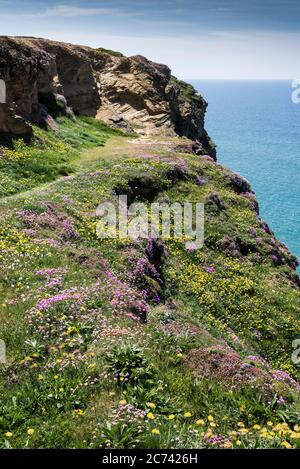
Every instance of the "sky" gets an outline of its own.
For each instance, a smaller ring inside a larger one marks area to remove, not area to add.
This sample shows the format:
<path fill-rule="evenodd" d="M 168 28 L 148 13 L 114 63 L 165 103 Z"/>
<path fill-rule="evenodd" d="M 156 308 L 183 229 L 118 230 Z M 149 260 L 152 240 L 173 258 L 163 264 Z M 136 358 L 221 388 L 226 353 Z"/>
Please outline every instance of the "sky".
<path fill-rule="evenodd" d="M 41 37 L 96 47 L 103 47 L 120 51 L 126 55 L 142 54 L 152 60 L 169 65 L 175 75 L 182 79 L 286 79 L 290 80 L 300 78 L 299 46 L 300 42 L 300 0 L 294 0 L 109 0 L 50 0 L 46 1 L 32 0 L 0 0 L 0 34 Z"/>

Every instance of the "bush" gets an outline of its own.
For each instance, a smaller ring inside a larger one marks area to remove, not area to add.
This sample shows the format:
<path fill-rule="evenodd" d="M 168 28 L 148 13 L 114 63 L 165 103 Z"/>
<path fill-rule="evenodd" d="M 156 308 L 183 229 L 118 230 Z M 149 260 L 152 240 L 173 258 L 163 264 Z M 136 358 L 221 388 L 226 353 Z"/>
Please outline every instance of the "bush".
<path fill-rule="evenodd" d="M 116 347 L 110 352 L 106 356 L 109 366 L 109 371 L 114 374 L 114 376 L 117 380 L 118 384 L 133 383 L 150 380 L 153 374 L 153 369 L 147 358 L 144 356 L 142 351 L 134 346 L 128 345 L 120 347 Z"/>

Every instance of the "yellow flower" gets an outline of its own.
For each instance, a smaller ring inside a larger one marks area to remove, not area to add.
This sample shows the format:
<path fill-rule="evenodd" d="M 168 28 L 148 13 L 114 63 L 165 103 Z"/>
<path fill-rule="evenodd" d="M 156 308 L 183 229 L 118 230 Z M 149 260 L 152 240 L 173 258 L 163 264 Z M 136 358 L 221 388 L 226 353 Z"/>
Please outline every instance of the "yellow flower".
<path fill-rule="evenodd" d="M 228 439 L 223 445 L 223 447 L 227 449 L 232 448 L 232 441 L 231 443 Z"/>
<path fill-rule="evenodd" d="M 237 423 L 238 427 L 243 427 L 241 428 L 245 427 L 244 423 L 243 422 L 239 422 Z"/>
<path fill-rule="evenodd" d="M 260 438 L 265 438 L 270 439 L 270 435 L 269 432 L 265 431 L 261 431 L 260 436 L 262 437 Z"/>
<path fill-rule="evenodd" d="M 29 428 L 27 431 L 27 433 L 30 437 L 31 436 L 34 434 L 35 430 L 33 428 Z"/>
<path fill-rule="evenodd" d="M 189 418 L 193 416 L 192 415 L 191 412 L 185 412 L 184 415 L 185 418 Z"/>
<path fill-rule="evenodd" d="M 216 427 L 216 423 L 214 422 L 210 422 L 210 427 L 215 428 Z"/>
<path fill-rule="evenodd" d="M 240 434 L 246 434 L 250 431 L 249 430 L 245 428 L 241 428 L 239 431 Z"/>
<path fill-rule="evenodd" d="M 267 422 L 267 426 L 271 426 L 269 427 L 273 426 L 273 422 L 269 421 Z"/>
<path fill-rule="evenodd" d="M 151 420 L 155 419 L 154 418 L 154 416 L 152 412 L 148 412 L 150 413 L 147 413 L 147 418 Z"/>
<path fill-rule="evenodd" d="M 255 424 L 255 426 L 254 424 L 252 428 L 255 430 L 260 430 L 261 426 L 257 424 Z"/>
<path fill-rule="evenodd" d="M 196 421 L 196 425 L 202 426 L 205 425 L 205 421 L 203 419 L 199 419 Z"/>
<path fill-rule="evenodd" d="M 155 409 L 156 407 L 156 405 L 154 403 L 150 402 L 147 403 L 147 404 L 150 409 Z"/>
<path fill-rule="evenodd" d="M 209 422 L 213 422 L 214 421 L 214 417 L 211 415 L 210 415 L 207 417 Z"/>
<path fill-rule="evenodd" d="M 173 414 L 172 414 L 168 416 L 168 420 L 170 420 L 171 421 L 175 419 L 175 415 Z"/>
<path fill-rule="evenodd" d="M 181 353 L 177 353 L 176 357 L 178 358 L 182 358 L 183 356 L 183 354 Z"/>
<path fill-rule="evenodd" d="M 155 428 L 151 430 L 151 433 L 156 435 L 160 435 L 160 431 L 157 429 Z"/>
<path fill-rule="evenodd" d="M 53 379 L 56 380 L 60 379 L 59 378 L 59 375 L 54 375 Z"/>
<path fill-rule="evenodd" d="M 242 444 L 240 440 L 237 440 L 236 443 L 237 446 L 241 446 L 241 444 Z"/>
<path fill-rule="evenodd" d="M 75 414 L 79 416 L 80 416 L 84 415 L 84 411 L 81 409 L 77 409 L 73 411 L 74 413 Z"/>
<path fill-rule="evenodd" d="M 9 438 L 12 437 L 13 433 L 12 435 L 12 432 L 7 432 L 6 431 L 5 436 Z"/>
<path fill-rule="evenodd" d="M 292 447 L 287 441 L 283 441 L 281 444 L 281 446 L 285 447 L 287 449 L 291 449 Z"/>
<path fill-rule="evenodd" d="M 123 406 L 126 405 L 127 401 L 123 399 L 124 400 L 120 400 L 119 403 L 119 405 Z"/>

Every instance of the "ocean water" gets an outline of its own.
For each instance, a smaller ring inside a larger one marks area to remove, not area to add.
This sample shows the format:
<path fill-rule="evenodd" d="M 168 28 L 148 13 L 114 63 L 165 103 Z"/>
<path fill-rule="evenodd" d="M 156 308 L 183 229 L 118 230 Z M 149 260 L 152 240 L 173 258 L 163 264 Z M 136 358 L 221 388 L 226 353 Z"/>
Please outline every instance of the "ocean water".
<path fill-rule="evenodd" d="M 260 214 L 274 231 L 277 237 L 286 244 L 292 252 L 300 258 L 300 106 L 293 103 L 291 97 L 293 89 L 290 81 L 219 81 L 197 81 L 191 82 L 209 103 L 206 118 L 206 129 L 217 145 L 218 161 L 225 166 L 239 173 L 248 179 L 256 193 L 260 206 Z"/>

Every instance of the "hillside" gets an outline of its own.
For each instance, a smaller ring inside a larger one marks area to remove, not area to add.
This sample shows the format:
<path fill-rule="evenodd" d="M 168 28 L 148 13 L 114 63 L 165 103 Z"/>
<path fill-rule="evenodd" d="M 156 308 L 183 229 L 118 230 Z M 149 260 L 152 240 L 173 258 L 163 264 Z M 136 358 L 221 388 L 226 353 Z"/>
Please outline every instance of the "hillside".
<path fill-rule="evenodd" d="M 0 338 L 6 343 L 7 363 L 1 365 L 0 445 L 5 448 L 279 448 L 300 447 L 300 389 L 298 368 L 291 361 L 292 343 L 299 335 L 300 321 L 299 277 L 296 273 L 297 260 L 275 236 L 259 215 L 258 203 L 248 181 L 216 163 L 215 147 L 204 130 L 205 101 L 190 86 L 176 80 L 165 66 L 154 64 L 141 57 L 125 58 L 116 53 L 32 39 L 0 38 L 0 77 L 8 79 L 8 103 L 0 107 L 1 150 L 0 155 Z M 100 202 L 118 202 L 118 194 L 127 194 L 130 202 L 165 203 L 203 202 L 205 206 L 205 243 L 202 249 L 186 249 L 185 239 L 115 239 L 98 237 L 96 209 Z M 38 120 L 36 112 L 42 109 L 45 120 Z M 65 104 L 58 113 L 57 102 Z"/>
<path fill-rule="evenodd" d="M 10 84 L 7 88 L 7 107 L 0 106 L 0 133 L 20 135 L 28 138 L 32 132 L 29 122 L 47 127 L 56 126 L 52 119 L 59 115 L 80 114 L 101 119 L 111 125 L 128 131 L 133 129 L 141 135 L 165 134 L 171 136 L 178 134 L 199 141 L 201 153 L 214 153 L 214 148 L 204 129 L 204 116 L 207 104 L 199 94 L 191 86 L 176 79 L 167 66 L 152 62 L 141 56 L 124 57 L 120 54 L 100 48 L 96 49 L 34 38 L 20 38 L 0 37 L 0 77 Z"/>

